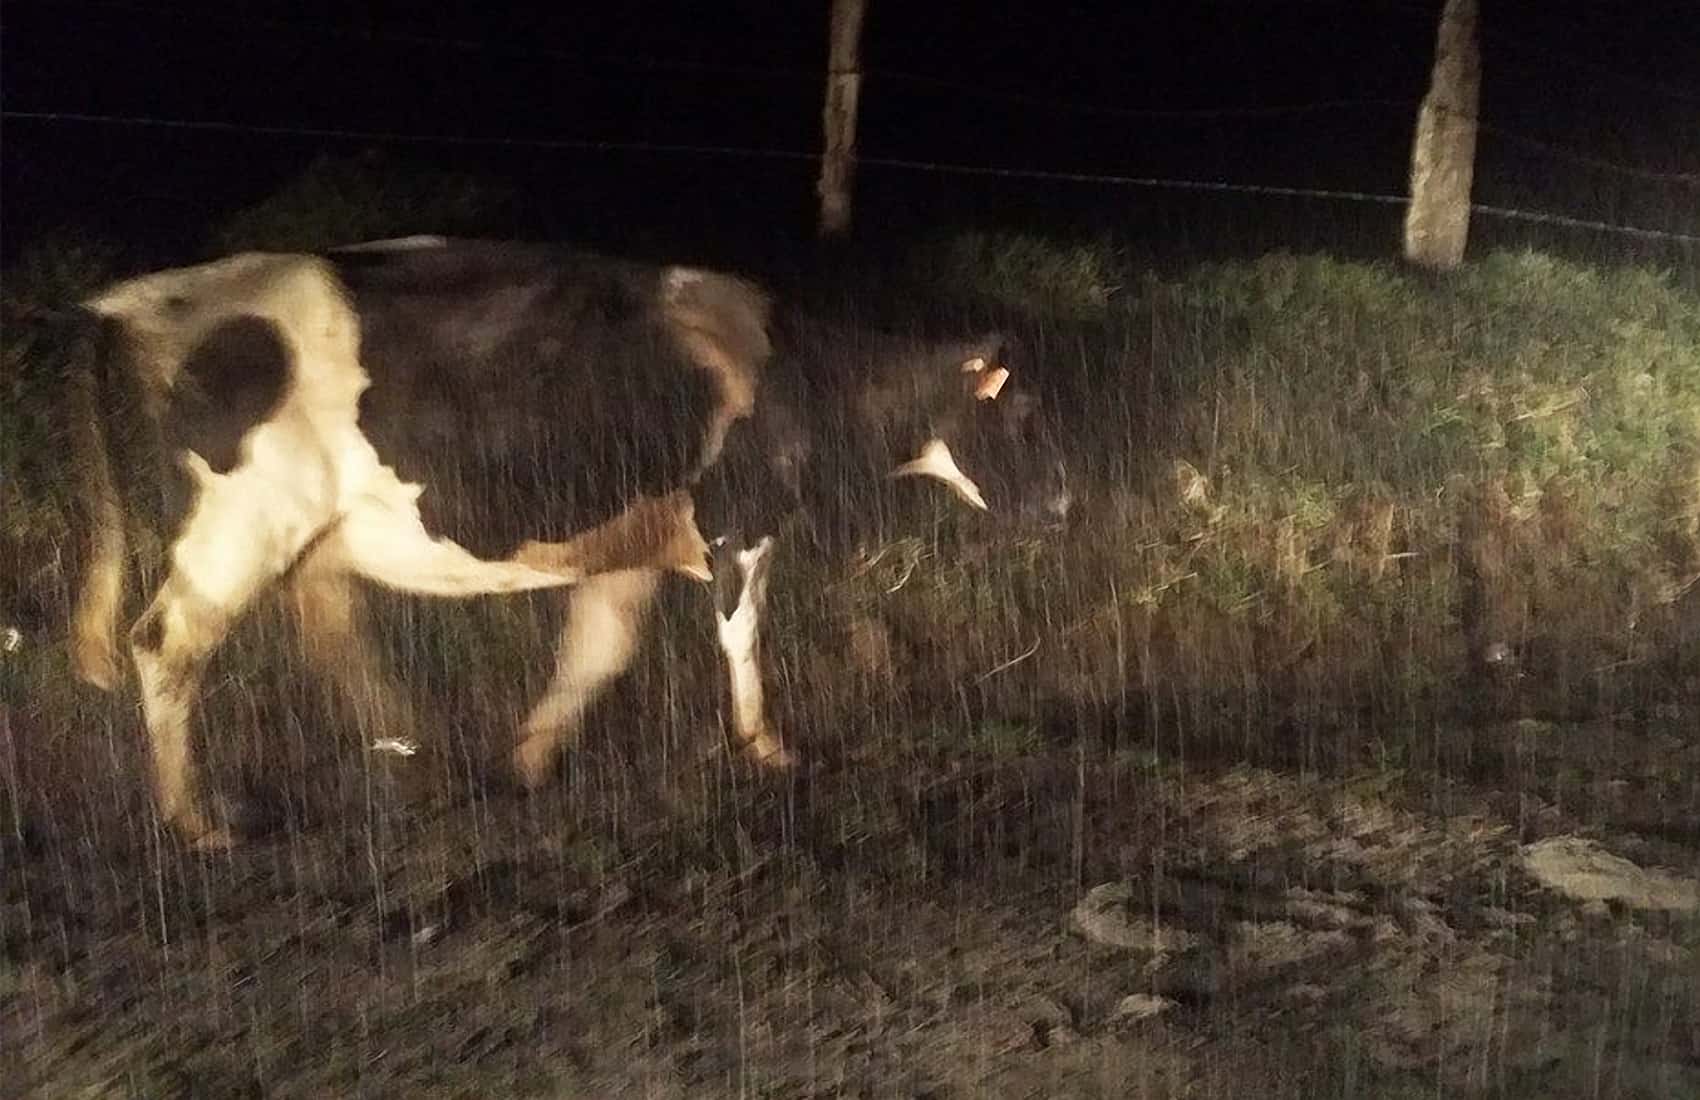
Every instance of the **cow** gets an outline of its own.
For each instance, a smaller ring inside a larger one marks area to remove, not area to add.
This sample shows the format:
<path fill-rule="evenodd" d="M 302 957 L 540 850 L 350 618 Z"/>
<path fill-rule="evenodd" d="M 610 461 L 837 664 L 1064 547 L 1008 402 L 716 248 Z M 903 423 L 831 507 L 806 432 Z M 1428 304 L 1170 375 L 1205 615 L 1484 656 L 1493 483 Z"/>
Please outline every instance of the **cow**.
<path fill-rule="evenodd" d="M 233 844 L 232 830 L 204 809 L 188 745 L 200 672 L 235 623 L 261 597 L 277 591 L 304 631 L 314 670 L 356 701 L 364 724 L 404 741 L 418 724 L 404 693 L 377 664 L 362 628 L 362 582 L 440 598 L 561 589 L 568 604 L 552 679 L 518 731 L 511 767 L 526 788 L 542 784 L 592 704 L 631 661 L 660 580 L 672 572 L 709 583 L 730 687 L 731 732 L 753 762 L 780 769 L 795 761 L 768 722 L 759 657 L 762 614 L 779 520 L 815 503 L 831 504 L 847 484 L 929 478 L 974 509 L 1059 521 L 1069 508 L 1066 474 L 1038 423 L 1033 396 L 1011 384 L 998 337 L 949 343 L 826 330 L 776 309 L 767 290 L 731 273 L 621 259 L 556 245 L 418 238 L 311 253 L 249 253 L 123 280 L 83 302 L 72 378 L 87 563 L 72 621 L 72 664 L 82 680 L 111 691 L 123 677 L 117 626 L 126 599 L 126 526 L 142 518 L 160 527 L 169 553 L 164 577 L 127 636 L 139 682 L 158 812 L 188 844 L 207 849 Z M 126 411 L 165 463 L 116 459 L 119 413 Z"/>

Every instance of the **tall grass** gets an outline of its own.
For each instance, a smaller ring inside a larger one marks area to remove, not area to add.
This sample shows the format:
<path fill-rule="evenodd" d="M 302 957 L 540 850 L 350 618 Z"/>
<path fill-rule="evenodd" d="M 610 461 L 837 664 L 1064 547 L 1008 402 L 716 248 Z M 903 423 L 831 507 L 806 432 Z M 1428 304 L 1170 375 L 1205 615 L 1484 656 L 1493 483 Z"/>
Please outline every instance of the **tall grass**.
<path fill-rule="evenodd" d="M 1700 301 L 1667 273 L 1635 267 L 1599 269 L 1530 252 L 1495 253 L 1442 281 L 1383 265 L 1277 253 L 1254 261 L 1201 265 L 1176 277 L 1102 270 L 1102 253 L 1007 265 L 990 287 L 983 238 L 954 255 L 967 269 L 931 269 L 942 294 L 982 287 L 980 313 L 1017 331 L 1055 394 L 1088 507 L 1068 539 L 1026 556 L 1005 551 L 971 584 L 910 585 L 921 623 L 954 643 L 938 652 L 955 678 L 989 666 L 1026 631 L 1051 643 L 1029 665 L 1047 695 L 1098 708 L 1134 697 L 1153 720 L 1261 738 L 1337 724 L 1441 719 L 1484 705 L 1489 713 L 1607 713 L 1693 693 L 1700 602 Z M 1050 310 L 1045 303 L 1078 298 L 1079 271 L 1094 271 L 1092 284 L 1124 287 L 1095 315 Z M 982 648 L 971 641 L 999 622 L 998 609 L 1010 611 L 1009 634 Z"/>
<path fill-rule="evenodd" d="M 1016 336 L 1017 370 L 1047 393 L 1055 428 L 1068 440 L 1078 506 L 1068 532 L 1013 533 L 940 501 L 910 501 L 909 528 L 842 561 L 788 549 L 770 628 L 782 706 L 804 747 L 860 758 L 1004 751 L 1088 732 L 1117 744 L 1173 735 L 1286 754 L 1337 733 L 1479 715 L 1611 713 L 1695 697 L 1700 640 L 1700 301 L 1674 277 L 1645 267 L 1600 269 L 1531 252 L 1493 253 L 1446 280 L 1387 265 L 1281 253 L 1158 276 L 1103 242 L 1079 245 L 979 234 L 922 245 L 895 280 L 843 290 L 822 307 L 855 324 L 866 315 L 930 330 L 991 323 Z M 524 600 L 441 608 L 386 601 L 386 645 L 416 693 L 452 702 L 463 757 L 497 755 L 528 694 L 541 688 L 554 605 Z M 433 228 L 477 209 L 462 181 L 411 183 L 415 199 L 390 205 L 392 176 L 361 162 L 314 166 L 299 184 L 221 228 L 216 240 L 282 247 Z M 64 484 L 47 467 L 63 449 L 41 433 L 57 403 L 52 353 L 9 324 L 5 380 L 8 459 L 8 533 L 28 579 L 69 542 Z M 8 314 L 71 295 L 102 270 L 97 251 L 56 244 L 7 277 Z M 245 691 L 296 665 L 271 629 L 251 631 L 229 660 Z M 63 623 L 66 577 L 29 587 L 46 623 Z M 685 672 L 705 698 L 719 690 L 710 643 L 697 624 L 703 651 Z M 64 665 L 41 657 L 24 688 L 52 700 Z M 287 712 L 302 699 L 286 691 L 247 713 Z"/>

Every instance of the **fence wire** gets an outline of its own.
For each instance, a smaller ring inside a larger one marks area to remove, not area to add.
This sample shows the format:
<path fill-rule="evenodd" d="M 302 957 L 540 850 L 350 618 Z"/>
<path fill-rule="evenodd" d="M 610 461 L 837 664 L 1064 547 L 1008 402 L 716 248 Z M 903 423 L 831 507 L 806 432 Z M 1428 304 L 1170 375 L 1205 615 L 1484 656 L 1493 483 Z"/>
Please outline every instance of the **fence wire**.
<path fill-rule="evenodd" d="M 0 118 L 33 122 L 114 125 L 205 132 L 281 136 L 401 144 L 542 149 L 717 157 L 807 163 L 820 161 L 820 152 L 702 144 L 633 142 L 561 138 L 415 134 L 387 131 L 244 124 L 227 122 L 89 113 L 2 110 Z M 1353 190 L 977 165 L 894 157 L 858 157 L 861 166 L 941 174 L 1200 192 L 1228 193 L 1397 205 L 1409 203 L 1406 195 Z M 1472 212 L 1499 218 L 1679 243 L 1700 243 L 1700 235 L 1497 205 L 1471 203 Z"/>

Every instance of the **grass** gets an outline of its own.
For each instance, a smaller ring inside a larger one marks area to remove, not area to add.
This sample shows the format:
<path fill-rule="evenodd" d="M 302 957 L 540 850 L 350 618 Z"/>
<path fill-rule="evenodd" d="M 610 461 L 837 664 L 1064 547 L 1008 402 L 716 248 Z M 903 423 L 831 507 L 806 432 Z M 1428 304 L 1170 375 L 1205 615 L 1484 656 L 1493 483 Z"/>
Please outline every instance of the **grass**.
<path fill-rule="evenodd" d="M 968 714 L 966 730 L 1043 730 L 1067 713 L 1120 733 L 1168 724 L 1279 753 L 1289 732 L 1483 717 L 1581 718 L 1691 699 L 1700 643 L 1700 314 L 1694 294 L 1664 273 L 1637 267 L 1591 268 L 1532 252 L 1496 253 L 1443 281 L 1380 264 L 1281 253 L 1164 275 L 1128 269 L 1110 247 L 977 234 L 919 247 L 903 281 L 866 289 L 861 310 L 917 327 L 993 325 L 1014 335 L 1018 369 L 1037 377 L 1071 446 L 1079 519 L 1068 535 L 1005 540 L 946 507 L 912 507 L 906 530 L 849 562 L 788 558 L 798 595 L 777 595 L 775 633 L 797 641 L 798 666 L 834 696 L 846 669 L 816 666 L 812 650 L 851 656 L 851 707 L 874 685 L 897 707 Z M 48 245 L 8 280 L 7 414 L 18 476 L 6 482 L 19 560 L 42 562 L 9 597 L 42 624 L 59 623 L 75 562 L 64 490 L 40 457 L 63 453 L 49 434 L 57 363 L 27 324 L 33 305 L 91 282 L 110 265 L 100 250 Z M 477 617 L 452 609 L 394 608 L 393 654 L 425 692 L 448 691 L 465 667 L 511 666 L 525 689 L 540 688 L 549 623 L 532 603 L 491 601 Z M 327 188 L 362 195 L 382 172 L 361 162 L 315 166 L 297 187 L 234 220 L 221 241 L 274 220 L 314 239 L 343 239 L 346 217 L 292 212 Z M 437 195 L 475 192 L 451 180 L 398 209 L 434 209 Z M 1038 733 L 982 738 L 1019 747 Z"/>
<path fill-rule="evenodd" d="M 668 587 L 645 654 L 592 721 L 553 787 L 519 800 L 493 778 L 519 715 L 544 684 L 558 611 L 549 598 L 440 603 L 377 599 L 384 652 L 431 720 L 428 770 L 365 753 L 346 713 L 304 682 L 298 646 L 273 613 L 254 615 L 208 673 L 203 742 L 211 788 L 260 802 L 274 826 L 250 849 L 206 860 L 160 834 L 146 802 L 135 704 L 75 689 L 57 640 L 77 562 L 51 419 L 60 367 L 31 313 L 106 276 L 105 250 L 51 243 L 5 281 L 6 554 L 5 612 L 28 626 L 26 647 L 4 661 L 0 770 L 0 1033 L 27 1056 L 22 1090 L 39 1095 L 1127 1095 L 1407 1095 L 1483 1091 L 1506 1095 L 1692 1095 L 1696 1003 L 1691 923 L 1633 912 L 1588 912 L 1537 890 L 1515 870 L 1518 839 L 1588 829 L 1645 863 L 1692 869 L 1700 752 L 1700 305 L 1691 276 L 1500 251 L 1441 281 L 1386 265 L 1291 254 L 1154 271 L 1110 245 L 982 234 L 925 244 L 888 279 L 820 299 L 844 320 L 1012 333 L 1017 372 L 1038 378 L 1070 443 L 1078 511 L 1069 532 L 1017 537 L 921 493 L 903 497 L 883 538 L 840 560 L 786 542 L 775 571 L 767 649 L 775 714 L 807 763 L 790 781 L 759 776 L 722 749 L 721 676 L 702 590 Z M 400 214 L 373 204 L 348 166 L 327 170 L 213 235 L 218 242 L 312 244 L 425 229 L 437 184 Z M 1147 918 L 1185 928 L 1199 946 L 1168 961 L 1105 948 L 1060 931 L 1082 890 L 1125 882 Z M 1137 1026 L 1114 1016 L 1126 994 L 1161 993 L 1179 1007 Z M 1510 664 L 1475 660 L 1500 641 Z"/>
<path fill-rule="evenodd" d="M 243 250 L 280 251 L 310 249 L 418 234 L 473 235 L 507 219 L 515 197 L 503 187 L 475 175 L 424 171 L 390 155 L 371 152 L 350 156 L 320 156 L 278 192 L 233 215 L 211 234 L 210 247 L 215 256 Z"/>

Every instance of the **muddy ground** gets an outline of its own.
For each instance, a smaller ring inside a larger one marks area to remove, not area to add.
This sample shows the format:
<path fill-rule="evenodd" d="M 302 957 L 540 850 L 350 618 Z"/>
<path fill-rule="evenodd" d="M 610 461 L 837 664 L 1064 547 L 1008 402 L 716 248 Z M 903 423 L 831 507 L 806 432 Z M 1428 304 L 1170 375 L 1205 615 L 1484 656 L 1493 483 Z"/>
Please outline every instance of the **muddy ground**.
<path fill-rule="evenodd" d="M 791 778 L 765 777 L 725 752 L 712 714 L 695 723 L 680 680 L 656 658 L 613 698 L 551 789 L 525 799 L 492 778 L 474 750 L 408 759 L 376 755 L 256 705 L 252 720 L 279 731 L 208 755 L 213 785 L 269 808 L 250 843 L 230 855 L 193 855 L 160 833 L 142 797 L 135 728 L 121 706 L 98 733 L 44 732 L 22 707 L 6 716 L 6 829 L 0 844 L 0 1091 L 9 1096 L 768 1097 L 1700 1096 L 1700 721 L 1689 711 L 1568 727 L 1531 721 L 1352 735 L 1323 767 L 1303 770 L 1274 744 L 1250 752 L 1136 731 L 1112 746 L 1068 728 L 940 727 L 909 741 L 882 726 L 871 744 L 844 714 L 809 716 L 804 687 L 788 684 L 785 708 L 808 764 Z M 209 693 L 230 714 L 248 697 L 227 680 Z"/>

